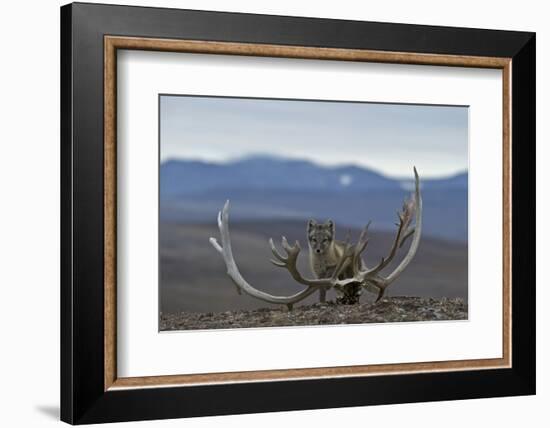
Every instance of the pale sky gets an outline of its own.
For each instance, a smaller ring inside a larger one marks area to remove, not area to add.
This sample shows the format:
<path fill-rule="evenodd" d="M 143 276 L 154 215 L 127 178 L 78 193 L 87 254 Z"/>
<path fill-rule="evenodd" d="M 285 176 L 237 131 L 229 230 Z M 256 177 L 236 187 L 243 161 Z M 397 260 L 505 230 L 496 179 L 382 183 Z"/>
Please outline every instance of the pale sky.
<path fill-rule="evenodd" d="M 414 164 L 424 177 L 442 177 L 465 171 L 468 165 L 468 108 L 463 106 L 440 106 L 312 101 L 162 95 L 160 100 L 161 140 L 161 162 L 170 159 L 192 159 L 216 162 L 223 162 L 253 155 L 270 155 L 308 160 L 319 164 L 331 166 L 353 164 L 367 167 L 392 177 L 409 177 Z"/>

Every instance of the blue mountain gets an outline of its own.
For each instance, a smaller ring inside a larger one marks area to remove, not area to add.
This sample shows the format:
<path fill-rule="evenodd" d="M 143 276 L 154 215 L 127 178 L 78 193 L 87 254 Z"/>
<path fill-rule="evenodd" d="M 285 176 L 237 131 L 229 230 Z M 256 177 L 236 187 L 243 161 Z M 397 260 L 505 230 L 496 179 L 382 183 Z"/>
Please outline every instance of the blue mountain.
<path fill-rule="evenodd" d="M 170 160 L 163 163 L 160 170 L 161 190 L 161 196 L 183 195 L 212 190 L 235 189 L 263 190 L 342 191 L 395 190 L 400 188 L 400 183 L 368 169 L 355 166 L 324 167 L 305 160 L 296 160 L 265 156 L 253 156 L 227 163 L 210 163 L 192 160 Z"/>
<path fill-rule="evenodd" d="M 331 218 L 339 225 L 361 227 L 369 220 L 373 220 L 373 227 L 393 231 L 396 211 L 415 186 L 412 179 L 401 180 L 389 178 L 368 169 L 354 166 L 325 167 L 306 161 L 263 156 L 254 156 L 232 162 L 220 164 L 189 160 L 172 160 L 164 162 L 160 169 L 160 221 L 182 223 L 207 223 L 215 221 L 217 212 L 228 198 L 232 204 L 231 214 L 233 221 L 266 220 L 296 220 L 305 221 L 309 218 L 325 219 Z M 468 227 L 468 174 L 464 173 L 444 179 L 421 179 L 422 194 L 424 203 L 424 233 L 435 237 L 466 242 Z"/>

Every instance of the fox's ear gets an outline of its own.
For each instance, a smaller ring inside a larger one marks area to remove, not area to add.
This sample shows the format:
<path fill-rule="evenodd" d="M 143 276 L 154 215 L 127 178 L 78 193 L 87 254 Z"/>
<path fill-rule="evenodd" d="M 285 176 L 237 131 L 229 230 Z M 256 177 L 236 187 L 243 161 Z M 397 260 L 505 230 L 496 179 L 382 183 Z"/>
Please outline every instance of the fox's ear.
<path fill-rule="evenodd" d="M 333 220 L 330 219 L 325 223 L 327 227 L 329 227 L 333 235 L 334 235 L 335 231 L 335 225 L 333 221 Z"/>
<path fill-rule="evenodd" d="M 308 231 L 315 227 L 317 224 L 317 223 L 314 219 L 310 219 L 308 222 L 308 226 L 307 227 Z"/>

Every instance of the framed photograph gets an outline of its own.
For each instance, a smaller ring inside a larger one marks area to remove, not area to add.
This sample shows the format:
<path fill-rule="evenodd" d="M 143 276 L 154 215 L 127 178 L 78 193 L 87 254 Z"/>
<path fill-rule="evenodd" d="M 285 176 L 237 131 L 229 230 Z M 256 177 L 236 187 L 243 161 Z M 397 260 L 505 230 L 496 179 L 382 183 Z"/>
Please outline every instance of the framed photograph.
<path fill-rule="evenodd" d="M 535 37 L 534 33 L 75 3 L 61 8 L 61 189 L 62 197 L 61 368 L 61 420 L 75 424 L 535 394 Z"/>

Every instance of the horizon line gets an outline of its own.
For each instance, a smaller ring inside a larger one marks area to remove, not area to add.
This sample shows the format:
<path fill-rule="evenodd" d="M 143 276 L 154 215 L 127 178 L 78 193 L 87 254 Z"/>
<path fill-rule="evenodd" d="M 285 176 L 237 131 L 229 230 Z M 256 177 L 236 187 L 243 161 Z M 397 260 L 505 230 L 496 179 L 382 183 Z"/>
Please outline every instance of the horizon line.
<path fill-rule="evenodd" d="M 347 167 L 353 167 L 369 171 L 394 180 L 413 180 L 407 176 L 390 175 L 376 168 L 361 165 L 354 163 L 322 164 L 316 161 L 304 158 L 294 157 L 289 157 L 278 155 L 256 153 L 227 159 L 228 160 L 215 160 L 193 157 L 169 157 L 159 161 L 161 166 L 166 163 L 172 161 L 186 161 L 199 162 L 212 165 L 228 165 L 250 159 L 261 158 L 285 161 L 305 162 L 326 169 L 335 169 Z M 435 175 L 423 176 L 428 180 L 450 178 L 470 173 L 467 167 L 444 175 Z M 414 168 L 411 165 L 411 170 Z"/>

